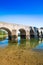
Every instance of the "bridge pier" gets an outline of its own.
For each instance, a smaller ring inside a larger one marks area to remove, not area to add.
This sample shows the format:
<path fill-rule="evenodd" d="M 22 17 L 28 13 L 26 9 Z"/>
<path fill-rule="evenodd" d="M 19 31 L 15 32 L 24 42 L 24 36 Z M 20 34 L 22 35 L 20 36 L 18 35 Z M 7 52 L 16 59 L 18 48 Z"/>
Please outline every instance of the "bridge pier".
<path fill-rule="evenodd" d="M 30 31 L 27 30 L 26 33 L 26 40 L 29 40 L 30 38 Z"/>
<path fill-rule="evenodd" d="M 12 30 L 12 41 L 17 41 L 17 37 L 16 33 L 17 31 L 16 30 Z"/>
<path fill-rule="evenodd" d="M 26 40 L 29 40 L 30 39 L 30 35 L 26 35 Z"/>
<path fill-rule="evenodd" d="M 17 41 L 17 36 L 15 35 L 12 36 L 12 41 Z"/>

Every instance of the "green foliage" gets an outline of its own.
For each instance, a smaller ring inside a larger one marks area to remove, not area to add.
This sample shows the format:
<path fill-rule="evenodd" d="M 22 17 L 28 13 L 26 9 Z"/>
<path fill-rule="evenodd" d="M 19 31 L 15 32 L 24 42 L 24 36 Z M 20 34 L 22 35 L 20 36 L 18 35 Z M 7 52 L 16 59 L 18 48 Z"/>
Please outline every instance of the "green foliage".
<path fill-rule="evenodd" d="M 1 30 L 0 31 L 0 35 L 6 35 L 6 32 Z"/>

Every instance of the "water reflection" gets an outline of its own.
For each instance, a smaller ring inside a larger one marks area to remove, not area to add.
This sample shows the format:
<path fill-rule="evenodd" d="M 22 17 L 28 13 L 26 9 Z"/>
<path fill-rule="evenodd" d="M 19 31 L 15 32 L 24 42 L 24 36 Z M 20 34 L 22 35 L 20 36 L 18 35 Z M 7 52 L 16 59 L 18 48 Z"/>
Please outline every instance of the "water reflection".
<path fill-rule="evenodd" d="M 43 39 L 41 38 L 40 37 L 39 42 L 38 46 L 37 44 L 35 48 L 32 49 L 35 50 L 43 50 Z"/>
<path fill-rule="evenodd" d="M 32 48 L 36 47 L 39 43 L 39 39 L 30 39 L 30 44 L 31 48 Z"/>
<path fill-rule="evenodd" d="M 20 36 L 18 36 L 18 45 L 20 45 L 21 39 L 20 41 Z"/>
<path fill-rule="evenodd" d="M 0 41 L 0 47 L 4 47 L 8 46 L 8 39 L 4 39 L 6 40 Z"/>
<path fill-rule="evenodd" d="M 43 49 L 43 43 L 41 43 L 37 46 L 36 47 L 35 49 Z"/>
<path fill-rule="evenodd" d="M 18 38 L 18 42 L 16 43 L 13 42 L 8 40 L 8 36 L 4 41 L 4 39 L 0 41 L 0 47 L 4 47 L 12 45 L 15 45 L 15 43 L 17 47 L 17 45 L 21 48 L 25 48 L 28 49 L 26 48 L 30 49 L 28 48 L 35 49 L 43 49 L 43 39 L 31 39 L 27 41 L 25 40 L 21 40 L 19 36 Z"/>

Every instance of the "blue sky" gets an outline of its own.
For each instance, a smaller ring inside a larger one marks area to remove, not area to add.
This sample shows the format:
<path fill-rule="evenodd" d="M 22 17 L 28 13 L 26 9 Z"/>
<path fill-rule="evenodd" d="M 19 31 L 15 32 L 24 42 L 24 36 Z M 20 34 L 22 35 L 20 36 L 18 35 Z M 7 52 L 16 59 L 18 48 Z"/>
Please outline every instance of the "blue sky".
<path fill-rule="evenodd" d="M 43 27 L 43 0 L 0 0 L 0 21 L 8 22 L 13 23 L 21 24 L 33 26 L 39 27 Z"/>

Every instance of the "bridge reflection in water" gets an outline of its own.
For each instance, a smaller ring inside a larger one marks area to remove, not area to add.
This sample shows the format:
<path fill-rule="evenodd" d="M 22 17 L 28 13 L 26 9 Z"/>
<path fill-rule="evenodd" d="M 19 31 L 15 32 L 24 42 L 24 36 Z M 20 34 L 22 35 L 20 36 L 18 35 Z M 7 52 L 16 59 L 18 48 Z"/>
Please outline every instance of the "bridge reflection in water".
<path fill-rule="evenodd" d="M 7 39 L 0 41 L 0 47 L 4 47 L 8 46 L 8 39 Z"/>
<path fill-rule="evenodd" d="M 18 42 L 15 42 L 15 43 L 10 40 L 9 41 L 7 37 L 4 41 L 4 39 L 0 41 L 0 47 L 3 48 L 7 47 L 11 45 L 15 45 L 16 43 L 16 46 L 20 46 L 18 47 L 23 48 L 25 47 L 25 49 L 35 49 L 33 48 L 39 49 L 43 49 L 43 39 L 31 39 L 27 41 L 25 40 L 21 40 L 19 36 L 18 38 Z"/>

